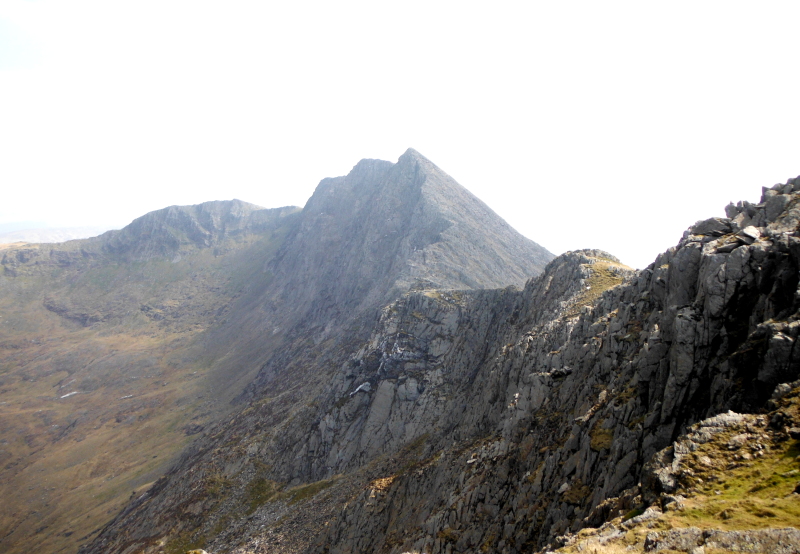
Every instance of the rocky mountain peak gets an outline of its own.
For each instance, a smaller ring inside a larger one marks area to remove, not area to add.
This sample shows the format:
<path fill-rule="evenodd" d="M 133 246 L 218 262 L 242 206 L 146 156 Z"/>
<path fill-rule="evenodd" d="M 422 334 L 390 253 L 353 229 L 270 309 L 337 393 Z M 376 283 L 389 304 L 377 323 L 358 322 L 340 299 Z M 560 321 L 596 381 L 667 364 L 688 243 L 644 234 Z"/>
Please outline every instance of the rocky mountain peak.
<path fill-rule="evenodd" d="M 447 288 L 474 289 L 523 285 L 528 278 L 540 272 L 554 255 L 515 231 L 495 213 L 440 169 L 415 151 L 409 150 L 395 163 L 378 160 L 362 160 L 345 176 L 322 180 L 300 215 L 298 224 L 269 268 L 286 285 L 278 295 L 293 309 L 300 311 L 313 310 L 315 320 L 323 313 L 335 318 L 337 314 L 353 315 L 376 309 L 411 288 Z"/>
<path fill-rule="evenodd" d="M 246 231 L 262 230 L 269 227 L 282 217 L 298 210 L 294 207 L 269 209 L 236 199 L 226 201 L 211 201 L 196 205 L 172 206 L 149 213 L 136 219 L 120 231 L 110 231 L 102 236 L 103 248 L 107 253 L 122 256 L 128 259 L 145 259 L 174 256 L 182 247 L 209 247 L 219 243 L 227 237 L 238 235 Z"/>

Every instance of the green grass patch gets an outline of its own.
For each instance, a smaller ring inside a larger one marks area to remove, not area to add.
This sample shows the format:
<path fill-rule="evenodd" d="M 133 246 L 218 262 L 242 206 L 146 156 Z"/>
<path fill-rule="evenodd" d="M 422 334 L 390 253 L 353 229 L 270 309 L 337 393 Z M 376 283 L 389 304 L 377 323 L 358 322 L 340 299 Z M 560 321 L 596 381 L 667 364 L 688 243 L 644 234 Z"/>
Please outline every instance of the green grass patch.
<path fill-rule="evenodd" d="M 425 433 L 406 444 L 398 453 L 397 457 L 404 462 L 396 474 L 402 475 L 420 466 L 424 462 L 419 459 L 422 453 L 424 445 L 430 436 L 430 433 Z"/>
<path fill-rule="evenodd" d="M 699 491 L 683 512 L 676 512 L 673 517 L 675 526 L 693 525 L 703 528 L 722 528 L 734 530 L 773 527 L 796 526 L 800 520 L 800 504 L 793 492 L 800 482 L 800 441 L 773 442 L 764 452 L 763 456 L 741 464 L 737 467 L 729 469 L 723 466 L 733 453 L 726 450 L 724 436 L 716 440 L 701 446 L 693 455 L 696 459 L 689 463 L 695 469 L 696 477 L 693 484 Z M 706 456 L 718 463 L 716 467 L 707 468 L 697 461 L 701 456 Z"/>
<path fill-rule="evenodd" d="M 204 488 L 206 495 L 216 498 L 222 497 L 228 487 L 229 488 L 231 484 L 230 480 L 220 473 L 212 473 L 205 479 Z"/>
<path fill-rule="evenodd" d="M 644 513 L 644 509 L 642 508 L 635 508 L 626 513 L 623 517 L 623 521 L 627 521 Z"/>
<path fill-rule="evenodd" d="M 332 478 L 298 486 L 282 492 L 277 495 L 275 499 L 285 501 L 287 504 L 292 505 L 316 496 L 317 494 L 330 487 L 336 482 L 336 478 Z"/>
<path fill-rule="evenodd" d="M 446 543 L 453 543 L 457 542 L 460 537 L 459 533 L 455 530 L 449 527 L 445 528 L 437 533 L 437 537 Z"/>
<path fill-rule="evenodd" d="M 165 554 L 184 554 L 188 551 L 196 549 L 201 549 L 206 546 L 206 542 L 205 538 L 192 539 L 190 533 L 182 533 L 168 541 L 164 548 Z"/>
<path fill-rule="evenodd" d="M 613 430 L 609 429 L 603 429 L 600 423 L 597 423 L 590 433 L 590 445 L 591 449 L 597 452 L 604 450 L 609 450 L 613 441 Z"/>
<path fill-rule="evenodd" d="M 276 497 L 279 491 L 279 487 L 277 483 L 263 477 L 257 477 L 250 481 L 246 488 L 246 500 L 247 506 L 246 515 L 250 515 L 260 506 Z"/>
<path fill-rule="evenodd" d="M 212 537 L 216 537 L 228 528 L 233 517 L 229 514 L 224 516 L 219 519 L 211 533 Z"/>
<path fill-rule="evenodd" d="M 561 499 L 566 502 L 573 505 L 580 505 L 587 500 L 591 493 L 590 486 L 584 485 L 579 479 L 562 495 Z"/>
<path fill-rule="evenodd" d="M 594 305 L 600 297 L 602 293 L 622 283 L 623 277 L 613 268 L 628 269 L 624 265 L 609 261 L 602 261 L 592 264 L 583 264 L 589 271 L 589 277 L 585 280 L 583 290 L 577 295 L 573 304 L 565 313 L 565 317 L 569 318 L 579 315 L 581 308 L 586 305 Z"/>

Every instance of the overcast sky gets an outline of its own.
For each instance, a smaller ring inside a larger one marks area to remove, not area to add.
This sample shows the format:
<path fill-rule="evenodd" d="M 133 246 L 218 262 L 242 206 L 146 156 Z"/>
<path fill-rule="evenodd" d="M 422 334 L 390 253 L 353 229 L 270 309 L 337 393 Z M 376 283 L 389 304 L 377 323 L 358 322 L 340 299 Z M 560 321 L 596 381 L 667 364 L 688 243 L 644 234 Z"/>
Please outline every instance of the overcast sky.
<path fill-rule="evenodd" d="M 799 2 L 382 2 L 269 2 L 0 0 L 0 223 L 40 220 L 56 226 L 123 225 L 146 212 L 170 205 L 237 198 L 268 207 L 304 204 L 321 178 L 346 174 L 361 157 L 395 160 L 409 147 L 414 147 L 492 207 L 520 232 L 556 253 L 586 247 L 603 248 L 635 267 L 645 267 L 698 219 L 722 215 L 728 201 L 758 201 L 762 188 L 800 174 Z"/>

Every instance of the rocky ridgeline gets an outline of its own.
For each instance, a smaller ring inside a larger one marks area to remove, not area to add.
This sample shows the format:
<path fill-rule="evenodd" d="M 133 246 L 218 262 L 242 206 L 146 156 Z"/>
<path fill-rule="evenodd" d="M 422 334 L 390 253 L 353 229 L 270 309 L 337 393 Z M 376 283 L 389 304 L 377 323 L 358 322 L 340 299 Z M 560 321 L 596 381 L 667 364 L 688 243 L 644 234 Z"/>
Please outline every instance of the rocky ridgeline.
<path fill-rule="evenodd" d="M 597 526 L 669 491 L 652 485 L 650 465 L 694 423 L 727 411 L 754 412 L 764 408 L 777 385 L 798 379 L 800 353 L 793 348 L 799 332 L 800 179 L 765 191 L 761 203 L 729 206 L 725 217 L 695 223 L 678 243 L 644 270 L 635 273 L 604 252 L 586 250 L 560 255 L 522 289 L 457 291 L 419 286 L 384 308 L 373 333 L 359 345 L 294 343 L 295 350 L 284 352 L 283 375 L 276 364 L 266 364 L 255 398 L 235 419 L 215 429 L 164 478 L 125 511 L 83 552 L 158 552 L 179 545 L 204 545 L 211 552 L 494 552 L 515 553 L 568 544 L 566 534 Z M 312 401 L 291 378 L 302 367 L 308 376 L 318 373 Z M 314 520 L 303 507 L 321 498 L 320 515 Z"/>
<path fill-rule="evenodd" d="M 287 223 L 285 218 L 299 212 L 299 208 L 293 206 L 273 209 L 267 209 L 239 200 L 213 201 L 191 206 L 173 206 L 149 213 L 136 219 L 120 231 L 109 232 L 101 236 L 102 250 L 106 253 L 128 261 L 145 260 L 163 257 L 173 259 L 180 257 L 181 249 L 223 247 L 225 241 L 274 230 Z"/>
<path fill-rule="evenodd" d="M 573 253 L 558 258 L 522 292 L 497 293 L 492 309 L 459 309 L 460 325 L 445 317 L 441 305 L 409 297 L 404 322 L 393 324 L 383 336 L 383 352 L 365 351 L 357 367 L 375 366 L 364 375 L 343 374 L 342 384 L 369 382 L 339 409 L 325 415 L 309 442 L 327 471 L 340 471 L 357 443 L 362 457 L 392 450 L 392 441 L 410 440 L 429 432 L 423 467 L 393 478 L 391 487 L 377 495 L 368 488 L 317 543 L 318 551 L 518 552 L 540 547 L 562 534 L 604 521 L 603 501 L 639 487 L 645 462 L 674 441 L 688 424 L 724 410 L 758 410 L 779 383 L 795 379 L 800 369 L 800 355 L 792 347 L 797 336 L 798 198 L 791 183 L 765 192 L 762 204 L 734 207 L 743 217 L 709 219 L 690 228 L 680 243 L 639 274 L 627 272 L 599 253 Z M 581 293 L 611 267 L 627 280 L 584 308 Z M 409 382 L 414 390 L 413 407 L 405 407 Z M 421 334 L 422 321 L 442 322 Z M 401 374 L 386 375 L 391 366 L 405 368 Z M 449 341 L 462 341 L 442 355 Z M 548 298 L 555 283 L 563 289 Z M 419 376 L 420 361 L 430 360 Z"/>
<path fill-rule="evenodd" d="M 276 229 L 287 222 L 285 218 L 300 211 L 297 207 L 267 209 L 238 200 L 226 201 L 213 201 L 191 206 L 173 206 L 149 213 L 136 219 L 121 230 L 113 230 L 96 237 L 57 244 L 22 245 L 5 251 L 0 262 L 4 273 L 10 276 L 26 275 L 54 268 L 84 268 L 91 264 L 97 266 L 110 261 L 119 262 L 143 261 L 162 258 L 178 261 L 182 252 L 196 248 L 223 247 L 226 240 L 242 238 L 248 235 L 261 234 Z"/>
<path fill-rule="evenodd" d="M 147 319 L 187 327 L 210 323 L 208 314 L 225 311 L 231 298 L 221 290 L 230 279 L 230 271 L 201 276 L 201 265 L 192 260 L 190 270 L 179 264 L 182 259 L 207 251 L 215 258 L 247 248 L 252 242 L 269 236 L 295 220 L 300 208 L 293 207 L 266 209 L 237 200 L 208 202 L 195 206 L 174 206 L 146 214 L 120 230 L 109 231 L 97 237 L 56 244 L 28 244 L 4 250 L 0 259 L 0 275 L 11 286 L 21 286 L 18 277 L 36 277 L 46 291 L 40 306 L 66 320 L 84 327 L 106 323 L 124 324 L 132 320 L 131 314 L 139 313 Z M 142 296 L 142 288 L 155 283 L 163 287 L 160 302 L 148 303 Z M 168 281 L 171 273 L 184 277 L 191 271 L 196 274 L 178 285 Z M 137 270 L 131 270 L 131 263 L 139 263 Z"/>

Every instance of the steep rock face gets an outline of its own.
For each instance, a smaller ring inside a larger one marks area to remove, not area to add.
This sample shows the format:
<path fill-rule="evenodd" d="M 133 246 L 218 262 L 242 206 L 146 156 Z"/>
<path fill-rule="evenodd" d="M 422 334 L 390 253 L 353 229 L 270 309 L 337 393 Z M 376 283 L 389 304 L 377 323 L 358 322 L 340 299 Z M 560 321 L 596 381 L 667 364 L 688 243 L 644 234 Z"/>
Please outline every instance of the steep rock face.
<path fill-rule="evenodd" d="M 505 339 L 525 309 L 529 312 L 529 324 L 547 325 L 587 291 L 581 283 L 591 275 L 591 266 L 598 265 L 618 282 L 631 272 L 609 254 L 588 250 L 562 255 L 549 265 L 540 281 L 530 283 L 523 293 L 513 288 L 484 291 L 426 291 L 408 294 L 385 309 L 376 333 L 335 376 L 325 394 L 334 408 L 323 416 L 315 430 L 294 448 L 293 459 L 306 461 L 311 466 L 301 475 L 306 479 L 328 477 L 359 465 L 381 454 L 394 452 L 424 435 L 441 439 L 443 445 L 480 436 L 493 428 L 500 414 L 496 408 L 496 388 L 485 388 L 478 381 L 486 362 L 509 347 Z M 521 298 L 532 299 L 530 307 L 521 305 Z M 490 405 L 480 411 L 478 397 Z"/>
<path fill-rule="evenodd" d="M 450 552 L 517 552 L 541 546 L 567 531 L 604 521 L 603 500 L 620 495 L 636 496 L 644 462 L 673 441 L 688 424 L 726 410 L 753 410 L 762 407 L 777 384 L 795 380 L 800 372 L 800 354 L 794 347 L 800 327 L 797 321 L 800 255 L 798 195 L 792 183 L 766 192 L 759 206 L 740 206 L 732 219 L 700 222 L 688 230 L 680 244 L 659 257 L 655 263 L 570 317 L 569 298 L 557 318 L 542 317 L 541 295 L 561 266 L 570 267 L 569 256 L 557 259 L 521 293 L 516 305 L 498 313 L 519 312 L 516 325 L 510 317 L 502 341 L 495 341 L 474 371 L 458 375 L 451 405 L 439 420 L 449 422 L 447 429 L 428 438 L 427 457 L 417 471 L 392 476 L 391 487 L 370 488 L 348 506 L 339 521 L 320 539 L 313 551 L 337 552 Z M 382 401 L 383 384 L 373 388 L 373 407 Z M 737 223 L 738 214 L 747 214 L 751 222 Z M 429 350 L 422 348 L 415 356 L 423 359 Z M 778 203 L 783 211 L 765 209 Z M 593 287 L 591 277 L 582 282 Z M 578 308 L 582 298 L 573 296 Z"/>
<path fill-rule="evenodd" d="M 410 148 L 395 164 L 378 160 L 363 160 L 345 177 L 323 180 L 306 206 L 295 243 L 286 247 L 303 256 L 283 269 L 295 276 L 311 270 L 333 265 L 332 274 L 315 276 L 319 283 L 327 283 L 334 277 L 366 283 L 378 281 L 377 276 L 390 275 L 397 287 L 392 295 L 414 286 L 429 288 L 492 288 L 516 284 L 521 286 L 531 275 L 538 274 L 553 257 L 549 252 L 517 233 L 483 203 L 419 153 Z M 333 256 L 341 259 L 342 264 L 331 264 Z"/>
<path fill-rule="evenodd" d="M 347 176 L 323 180 L 305 207 L 297 227 L 269 268 L 285 286 L 281 293 L 289 304 L 314 305 L 311 318 L 349 316 L 384 305 L 409 288 L 492 288 L 516 284 L 521 286 L 532 275 L 538 274 L 553 256 L 543 248 L 520 235 L 479 200 L 419 153 L 410 148 L 395 164 L 378 160 L 361 160 Z"/>
<path fill-rule="evenodd" d="M 599 510 L 609 517 L 600 527 L 558 538 L 563 554 L 579 552 L 647 552 L 660 551 L 697 552 L 699 547 L 727 552 L 782 552 L 795 554 L 800 552 L 800 535 L 797 512 L 800 437 L 800 382 L 779 384 L 766 406 L 768 413 L 744 414 L 728 411 L 694 424 L 669 447 L 659 452 L 645 466 L 640 496 L 626 495 L 605 500 Z M 654 485 L 663 492 L 656 495 Z"/>
<path fill-rule="evenodd" d="M 419 153 L 410 148 L 395 164 L 378 160 L 361 160 L 347 176 L 322 180 L 273 260 L 264 268 L 271 280 L 251 306 L 242 306 L 240 317 L 229 324 L 230 341 L 238 341 L 243 327 L 259 331 L 249 337 L 276 336 L 285 341 L 278 354 L 265 364 L 244 398 L 254 399 L 267 384 L 277 381 L 286 389 L 286 379 L 319 379 L 320 373 L 314 364 L 305 364 L 305 369 L 293 375 L 285 369 L 296 361 L 298 349 L 307 350 L 311 340 L 316 348 L 336 348 L 344 340 L 355 344 L 368 336 L 382 307 L 410 289 L 457 288 L 480 289 L 523 284 L 530 276 L 538 274 L 553 255 L 542 247 L 520 235 L 490 209 Z M 243 345 L 239 351 L 248 351 L 252 347 Z M 322 355 L 327 359 L 341 353 Z"/>

